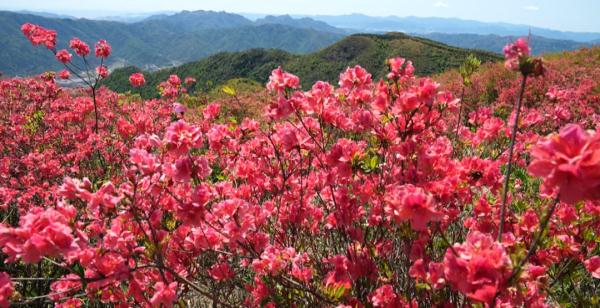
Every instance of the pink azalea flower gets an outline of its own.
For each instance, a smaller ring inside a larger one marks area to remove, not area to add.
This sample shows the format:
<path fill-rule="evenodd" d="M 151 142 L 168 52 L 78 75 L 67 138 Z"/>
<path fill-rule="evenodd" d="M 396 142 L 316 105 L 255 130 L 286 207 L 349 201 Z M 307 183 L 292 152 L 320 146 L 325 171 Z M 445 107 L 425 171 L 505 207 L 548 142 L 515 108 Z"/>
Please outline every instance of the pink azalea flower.
<path fill-rule="evenodd" d="M 344 89 L 360 88 L 372 85 L 372 75 L 365 70 L 365 69 L 358 65 L 351 67 L 353 68 L 348 67 L 345 72 L 341 73 L 339 79 L 339 86 Z"/>
<path fill-rule="evenodd" d="M 184 120 L 180 120 L 168 126 L 164 139 L 167 149 L 172 153 L 176 155 L 181 155 L 185 154 L 190 150 L 200 145 L 202 141 L 202 136 L 200 128 L 195 127 L 188 124 Z"/>
<path fill-rule="evenodd" d="M 390 71 L 387 76 L 388 79 L 395 79 L 408 78 L 413 77 L 414 69 L 411 61 L 406 61 L 406 59 L 399 57 L 395 58 L 387 59 L 387 64 L 389 65 Z"/>
<path fill-rule="evenodd" d="M 70 78 L 70 72 L 67 70 L 61 70 L 59 74 L 59 77 L 64 80 L 65 80 Z"/>
<path fill-rule="evenodd" d="M 397 307 L 392 304 L 396 301 L 397 297 L 392 286 L 388 284 L 385 284 L 377 289 L 370 295 L 370 299 L 374 307 Z"/>
<path fill-rule="evenodd" d="M 95 56 L 99 58 L 106 58 L 110 55 L 111 51 L 111 47 L 107 42 L 106 40 L 99 40 L 95 45 Z"/>
<path fill-rule="evenodd" d="M 181 79 L 176 75 L 170 75 L 167 81 L 171 86 L 175 87 L 179 87 L 181 84 Z"/>
<path fill-rule="evenodd" d="M 72 56 L 66 49 L 62 49 L 56 53 L 56 57 L 59 62 L 63 63 L 67 63 L 71 61 L 72 57 Z"/>
<path fill-rule="evenodd" d="M 505 67 L 510 70 L 515 71 L 519 71 L 520 67 L 519 66 L 522 59 L 529 56 L 530 52 L 530 48 L 529 48 L 527 40 L 522 38 L 518 38 L 514 43 L 506 45 L 503 50 L 506 59 L 505 63 Z"/>
<path fill-rule="evenodd" d="M 43 45 L 50 50 L 54 50 L 56 46 L 56 31 L 43 28 L 43 27 L 29 23 L 27 23 L 22 25 L 21 30 L 24 34 L 34 46 Z"/>
<path fill-rule="evenodd" d="M 3 247 L 2 251 L 10 257 L 8 259 L 11 263 L 20 257 L 25 263 L 34 263 L 38 262 L 45 256 L 58 256 L 73 250 L 74 248 L 73 243 L 74 239 L 66 217 L 58 211 L 51 209 L 33 208 L 24 216 L 20 220 L 19 227 L 13 228 L 0 224 L 0 247 Z"/>
<path fill-rule="evenodd" d="M 143 74 L 141 73 L 132 73 L 134 74 L 130 75 L 129 80 L 130 84 L 134 87 L 139 87 L 145 84 L 145 82 L 146 82 Z"/>
<path fill-rule="evenodd" d="M 267 89 L 271 91 L 275 91 L 281 93 L 283 93 L 287 89 L 297 89 L 300 85 L 300 81 L 298 77 L 287 72 L 284 72 L 281 67 L 279 67 L 272 71 L 271 75 L 267 84 Z"/>
<path fill-rule="evenodd" d="M 558 192 L 561 200 L 568 203 L 573 203 L 585 199 L 600 199 L 600 134 L 587 132 L 577 125 L 567 125 L 560 130 L 558 134 L 553 135 L 539 142 L 531 151 L 532 161 L 528 168 L 529 173 L 543 178 L 543 191 L 550 193 L 554 191 Z"/>
<path fill-rule="evenodd" d="M 214 279 L 218 281 L 221 281 L 226 280 L 234 276 L 234 274 L 232 271 L 230 267 L 227 263 L 217 263 L 212 266 L 208 271 L 209 275 Z"/>
<path fill-rule="evenodd" d="M 102 78 L 106 78 L 109 74 L 108 68 L 104 65 L 103 65 L 96 67 L 96 73 Z"/>
<path fill-rule="evenodd" d="M 494 240 L 490 235 L 475 231 L 468 234 L 466 241 L 462 244 L 454 244 L 453 249 L 447 249 L 443 263 L 445 277 L 450 285 L 468 297 L 474 300 L 486 303 L 490 303 L 495 297 L 497 292 L 502 290 L 506 281 L 511 274 L 511 261 L 509 256 L 502 245 Z"/>
<path fill-rule="evenodd" d="M 78 38 L 73 38 L 70 42 L 69 47 L 73 50 L 74 50 L 76 54 L 82 57 L 86 56 L 89 54 L 90 50 L 89 46 Z"/>
<path fill-rule="evenodd" d="M 412 228 L 417 231 L 425 231 L 427 228 L 427 223 L 434 221 L 441 221 L 443 216 L 440 212 L 436 210 L 433 198 L 422 189 L 411 185 L 398 186 L 391 189 L 386 198 L 386 202 L 385 211 L 394 222 L 398 223 L 410 221 Z"/>
<path fill-rule="evenodd" d="M 600 256 L 594 256 L 584 261 L 585 268 L 589 271 L 593 278 L 600 279 Z"/>
<path fill-rule="evenodd" d="M 175 302 L 177 298 L 177 283 L 173 282 L 168 285 L 162 282 L 158 282 L 155 286 L 155 292 L 150 301 L 153 306 L 169 308 L 173 307 L 173 302 Z"/>

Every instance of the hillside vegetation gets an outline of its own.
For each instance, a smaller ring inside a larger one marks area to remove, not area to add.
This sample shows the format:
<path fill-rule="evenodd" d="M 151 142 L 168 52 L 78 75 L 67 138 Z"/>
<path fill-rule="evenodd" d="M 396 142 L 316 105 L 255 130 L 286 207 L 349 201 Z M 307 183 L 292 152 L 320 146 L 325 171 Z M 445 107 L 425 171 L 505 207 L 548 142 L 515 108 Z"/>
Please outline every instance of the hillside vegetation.
<path fill-rule="evenodd" d="M 68 76 L 68 71 L 29 78 L 2 78 L 0 84 L 0 308 L 17 307 L 399 307 L 599 307 L 600 296 L 600 47 L 540 58 L 532 56 L 525 38 L 506 45 L 503 64 L 492 54 L 477 52 L 484 64 L 464 50 L 398 34 L 353 36 L 322 51 L 302 57 L 275 50 L 230 53 L 149 76 L 156 79 L 197 66 L 197 78 L 243 74 L 257 79 L 281 62 L 287 70 L 273 69 L 265 85 L 248 78 L 229 79 L 221 89 L 182 76 L 170 75 L 161 84 L 161 99 L 142 99 L 136 91 L 145 82 L 143 74 L 130 75 L 130 87 L 119 93 L 98 84 L 110 74 L 104 67 L 87 66 L 85 75 Z M 48 49 L 70 70 L 74 65 L 68 51 L 55 51 L 56 32 L 31 24 L 23 25 L 24 36 L 39 49 Z M 92 55 L 84 43 L 75 41 L 72 50 L 78 57 L 101 61 L 112 57 L 109 42 L 98 41 Z M 451 67 L 466 57 L 458 69 L 431 76 L 416 76 L 412 65 L 399 55 L 413 59 L 420 75 Z M 58 77 L 85 82 L 82 88 L 61 88 Z M 321 73 L 330 83 L 303 84 L 294 73 L 304 74 L 307 83 Z M 370 67 L 375 77 L 358 64 L 333 73 L 329 71 L 357 63 Z M 390 54 L 388 71 L 382 79 L 385 56 Z M 190 94 L 195 84 L 211 91 Z"/>
<path fill-rule="evenodd" d="M 279 50 L 269 50 L 257 49 L 241 52 L 217 54 L 198 61 L 152 73 L 145 73 L 147 84 L 140 89 L 145 98 L 157 95 L 156 86 L 172 74 L 195 77 L 198 81 L 198 89 L 209 90 L 232 78 L 248 78 L 262 83 L 266 82 L 271 71 L 279 66 L 295 73 L 301 78 L 303 87 L 307 87 L 319 80 L 336 82 L 340 72 L 349 66 L 361 65 L 377 77 L 382 77 L 387 70 L 386 59 L 399 55 L 414 62 L 417 75 L 426 75 L 441 72 L 449 68 L 457 68 L 468 54 L 473 53 L 484 62 L 500 60 L 499 56 L 493 53 L 452 47 L 426 39 L 418 38 L 399 33 L 390 33 L 385 35 L 359 34 L 349 36 L 330 46 L 317 52 L 305 55 L 295 55 Z M 130 89 L 128 78 L 131 73 L 139 71 L 136 67 L 128 67 L 114 71 L 104 84 L 116 91 L 126 91 Z"/>

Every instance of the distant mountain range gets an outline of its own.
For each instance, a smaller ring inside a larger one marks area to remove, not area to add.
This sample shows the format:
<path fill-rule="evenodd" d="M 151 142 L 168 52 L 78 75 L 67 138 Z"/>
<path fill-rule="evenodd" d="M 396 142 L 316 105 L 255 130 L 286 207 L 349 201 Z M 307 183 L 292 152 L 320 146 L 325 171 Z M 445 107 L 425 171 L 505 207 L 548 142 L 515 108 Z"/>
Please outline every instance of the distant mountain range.
<path fill-rule="evenodd" d="M 344 30 L 334 27 L 324 22 L 315 20 L 311 18 L 306 17 L 294 19 L 289 15 L 285 15 L 277 16 L 269 15 L 262 18 L 257 19 L 254 23 L 259 25 L 268 24 L 281 24 L 296 27 L 303 28 L 307 28 L 320 31 L 343 34 L 348 34 L 353 31 Z"/>
<path fill-rule="evenodd" d="M 97 18 L 102 20 L 82 19 L 60 14 L 35 12 L 14 12 L 0 11 L 0 71 L 9 76 L 37 74 L 47 70 L 56 70 L 62 68 L 46 50 L 32 47 L 20 32 L 20 26 L 26 22 L 35 23 L 58 31 L 58 47 L 63 48 L 74 35 L 92 44 L 99 39 L 106 39 L 113 45 L 113 53 L 108 62 L 111 68 L 133 65 L 149 71 L 195 61 L 223 51 L 242 51 L 255 48 L 279 49 L 296 54 L 312 53 L 326 47 L 353 33 L 382 33 L 388 31 L 400 31 L 442 42 L 453 46 L 501 53 L 503 46 L 518 36 L 527 36 L 530 29 L 526 26 L 443 18 L 397 17 L 374 17 L 358 14 L 335 16 L 277 16 L 249 14 L 245 16 L 224 12 L 202 11 L 161 12 L 153 15 L 132 13 Z M 533 34 L 531 42 L 535 53 L 541 53 L 575 49 L 600 43 L 600 33 L 563 32 L 549 29 L 531 28 Z"/>
<path fill-rule="evenodd" d="M 113 45 L 113 53 L 107 64 L 115 66 L 134 65 L 148 69 L 177 65 L 202 58 L 223 51 L 239 51 L 254 48 L 276 48 L 295 53 L 306 53 L 315 51 L 330 45 L 344 37 L 343 34 L 316 30 L 310 25 L 304 27 L 270 23 L 255 23 L 239 15 L 220 12 L 197 11 L 193 12 L 184 11 L 178 14 L 153 16 L 138 22 L 128 23 L 82 19 L 60 18 L 51 18 L 28 14 L 0 11 L 0 70 L 7 75 L 32 75 L 48 70 L 61 69 L 51 54 L 42 48 L 34 48 L 21 33 L 20 26 L 28 21 L 58 31 L 58 48 L 64 48 L 72 37 L 78 37 L 91 44 L 100 39 L 106 39 Z"/>
<path fill-rule="evenodd" d="M 247 78 L 264 84 L 270 75 L 271 70 L 280 66 L 301 78 L 302 84 L 306 88 L 319 79 L 334 83 L 338 81 L 339 75 L 346 67 L 358 64 L 364 67 L 377 78 L 384 76 L 387 69 L 385 62 L 388 58 L 400 55 L 414 62 L 417 74 L 424 75 L 438 73 L 450 68 L 458 67 L 469 53 L 473 53 L 483 61 L 497 61 L 501 59 L 499 55 L 483 51 L 471 50 L 452 47 L 426 39 L 409 36 L 401 33 L 390 33 L 385 35 L 367 34 L 358 34 L 349 36 L 331 46 L 314 53 L 303 55 L 295 55 L 279 50 L 254 49 L 249 51 L 220 53 L 195 62 L 188 63 L 181 66 L 153 72 L 145 72 L 147 85 L 141 89 L 143 96 L 152 97 L 157 95 L 156 85 L 167 79 L 170 74 L 176 74 L 182 77 L 191 76 L 197 79 L 199 88 L 208 90 L 235 78 Z M 115 70 L 104 84 L 116 91 L 122 92 L 132 90 L 127 77 L 140 70 L 132 66 Z"/>
<path fill-rule="evenodd" d="M 428 33 L 439 33 L 460 34 L 464 33 L 485 35 L 489 34 L 493 34 L 501 36 L 527 36 L 530 32 L 535 35 L 553 39 L 566 40 L 570 40 L 580 42 L 588 42 L 600 39 L 600 33 L 560 31 L 557 30 L 504 23 L 492 23 L 452 18 L 426 17 L 398 17 L 394 16 L 382 17 L 376 17 L 359 14 L 333 16 L 327 15 L 299 15 L 295 17 L 309 17 L 313 19 L 325 22 L 337 28 L 350 29 L 358 29 L 364 32 L 385 32 L 394 31 L 423 34 Z"/>

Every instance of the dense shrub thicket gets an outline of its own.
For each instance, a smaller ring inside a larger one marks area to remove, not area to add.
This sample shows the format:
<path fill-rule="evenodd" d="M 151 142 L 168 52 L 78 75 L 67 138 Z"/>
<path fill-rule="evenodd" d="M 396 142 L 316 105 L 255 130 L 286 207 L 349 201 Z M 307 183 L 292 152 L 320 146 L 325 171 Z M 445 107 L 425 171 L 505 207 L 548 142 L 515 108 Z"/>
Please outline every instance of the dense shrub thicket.
<path fill-rule="evenodd" d="M 336 306 L 340 307 L 515 306 L 541 307 L 565 305 L 588 306 L 598 305 L 600 203 L 600 134 L 596 129 L 598 95 L 586 70 L 575 80 L 555 80 L 561 74 L 530 55 L 526 40 L 519 40 L 505 49 L 507 71 L 495 73 L 519 75 L 513 100 L 502 100 L 505 88 L 488 98 L 490 104 L 475 105 L 474 91 L 487 94 L 486 82 L 477 79 L 478 60 L 470 58 L 463 67 L 458 90 L 463 102 L 430 78 L 415 78 L 412 63 L 401 58 L 388 59 L 389 74 L 379 82 L 358 65 L 341 72 L 338 87 L 319 81 L 306 91 L 299 90 L 300 79 L 280 69 L 274 70 L 266 87 L 269 93 L 264 115 L 254 118 L 244 117 L 244 103 L 255 108 L 262 105 L 239 97 L 233 88 L 224 89 L 237 106 L 233 115 L 214 102 L 196 108 L 186 91 L 195 81 L 171 75 L 160 87 L 161 99 L 143 101 L 137 95 L 121 95 L 97 86 L 106 73 L 101 62 L 112 52 L 107 42 L 99 41 L 93 50 L 100 63 L 96 74 L 80 75 L 68 50 L 55 50 L 55 32 L 27 23 L 22 30 L 34 45 L 45 45 L 69 71 L 58 74 L 65 79 L 78 74 L 87 86 L 73 91 L 58 87 L 53 74 L 27 79 L 0 80 L 0 249 L 0 306 L 19 305 L 94 306 L 98 305 L 163 307 L 182 306 Z M 72 51 L 89 62 L 90 47 L 78 39 L 71 40 Z M 145 77 L 136 73 L 129 78 L 133 88 L 145 84 Z M 503 79 L 513 87 L 514 77 Z"/>

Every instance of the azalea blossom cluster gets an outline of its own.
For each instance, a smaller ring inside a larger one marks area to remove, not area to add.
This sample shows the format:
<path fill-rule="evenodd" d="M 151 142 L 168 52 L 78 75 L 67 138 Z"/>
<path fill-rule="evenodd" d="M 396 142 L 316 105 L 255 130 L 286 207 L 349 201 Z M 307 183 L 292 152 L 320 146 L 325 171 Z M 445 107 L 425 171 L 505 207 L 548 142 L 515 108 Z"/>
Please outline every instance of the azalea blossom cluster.
<path fill-rule="evenodd" d="M 30 299 L 70 308 L 98 303 L 118 306 L 171 307 L 179 303 L 230 306 L 264 306 L 399 307 L 484 305 L 545 307 L 555 300 L 554 284 L 570 280 L 569 274 L 579 267 L 586 279 L 577 286 L 583 291 L 592 289 L 600 267 L 596 237 L 600 232 L 600 203 L 598 194 L 598 131 L 585 131 L 575 123 L 546 139 L 533 129 L 546 115 L 527 112 L 516 147 L 525 150 L 514 160 L 522 175 L 512 183 L 511 199 L 521 202 L 507 213 L 504 232 L 500 232 L 500 202 L 509 116 L 501 118 L 488 109 L 469 116 L 470 126 L 456 135 L 453 129 L 459 101 L 431 78 L 415 76 L 411 62 L 400 58 L 389 60 L 390 72 L 386 79 L 378 80 L 358 65 L 342 71 L 337 86 L 321 81 L 302 91 L 299 78 L 277 67 L 267 82 L 270 103 L 265 105 L 263 119 L 240 118 L 230 122 L 217 103 L 207 104 L 200 109 L 172 110 L 173 102 L 195 81 L 172 75 L 159 87 L 165 99 L 142 101 L 100 87 L 96 104 L 81 90 L 68 91 L 57 86 L 53 78 L 0 80 L 0 135 L 6 138 L 0 161 L 1 258 L 7 265 L 0 273 L 0 306 L 28 301 L 27 279 L 48 272 L 47 296 Z M 95 52 L 102 58 L 111 53 L 104 43 L 98 43 Z M 143 85 L 142 74 L 130 76 L 131 85 Z M 95 131 L 94 106 L 104 118 Z M 529 157 L 531 176 L 527 176 L 525 156 Z M 34 263 L 45 271 L 26 270 Z"/>
<path fill-rule="evenodd" d="M 540 76 L 544 73 L 544 69 L 542 61 L 540 58 L 534 58 L 530 57 L 531 50 L 528 41 L 522 38 L 518 38 L 514 43 L 506 45 L 503 50 L 506 59 L 505 64 L 506 68 L 513 71 L 520 71 L 524 75 Z"/>
<path fill-rule="evenodd" d="M 145 84 L 145 78 L 143 74 L 141 73 L 134 73 L 129 77 L 129 81 L 132 86 L 135 87 L 139 87 Z"/>
<path fill-rule="evenodd" d="M 43 28 L 43 27 L 29 23 L 24 23 L 21 28 L 22 33 L 25 35 L 34 46 L 43 45 L 50 50 L 54 50 L 56 46 L 56 35 L 57 37 L 56 31 Z"/>
<path fill-rule="evenodd" d="M 49 30 L 37 25 L 27 23 L 21 26 L 21 30 L 24 34 L 34 46 L 43 45 L 55 54 L 56 59 L 65 66 L 65 70 L 60 72 L 61 79 L 69 79 L 72 71 L 73 73 L 79 68 L 72 63 L 72 55 L 66 49 L 56 50 L 56 43 L 57 33 L 53 30 Z M 90 47 L 84 42 L 78 38 L 73 38 L 69 43 L 69 47 L 80 57 L 84 58 L 90 54 Z M 95 45 L 95 56 L 103 60 L 109 57 L 112 49 L 106 40 L 99 40 Z M 106 78 L 109 73 L 107 67 L 101 63 L 95 70 L 99 78 Z M 83 80 L 91 84 L 92 80 Z M 88 64 L 85 60 L 84 63 L 87 67 Z M 95 82 L 97 84 L 98 78 Z"/>

